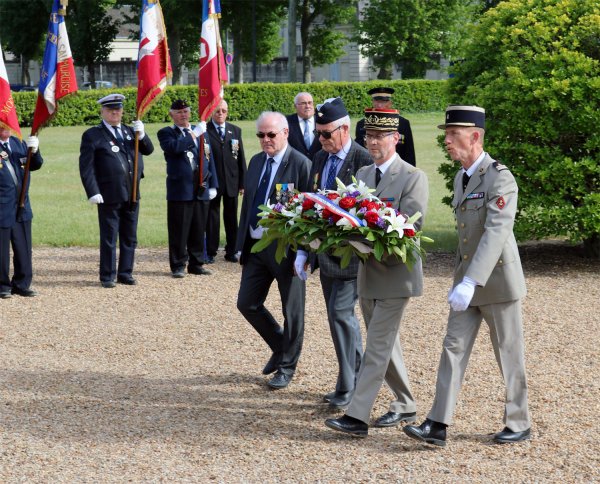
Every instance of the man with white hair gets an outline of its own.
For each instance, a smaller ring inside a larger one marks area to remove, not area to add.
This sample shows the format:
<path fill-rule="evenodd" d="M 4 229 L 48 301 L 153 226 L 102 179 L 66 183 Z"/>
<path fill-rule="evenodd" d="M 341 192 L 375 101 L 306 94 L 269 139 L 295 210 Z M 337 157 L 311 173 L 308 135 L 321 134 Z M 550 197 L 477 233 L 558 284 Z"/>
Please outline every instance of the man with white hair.
<path fill-rule="evenodd" d="M 319 137 L 314 135 L 315 123 L 315 108 L 313 98 L 311 94 L 307 92 L 299 92 L 294 99 L 294 105 L 297 112 L 286 116 L 289 129 L 288 143 L 295 149 L 311 160 L 315 157 L 314 156 L 321 148 Z"/>

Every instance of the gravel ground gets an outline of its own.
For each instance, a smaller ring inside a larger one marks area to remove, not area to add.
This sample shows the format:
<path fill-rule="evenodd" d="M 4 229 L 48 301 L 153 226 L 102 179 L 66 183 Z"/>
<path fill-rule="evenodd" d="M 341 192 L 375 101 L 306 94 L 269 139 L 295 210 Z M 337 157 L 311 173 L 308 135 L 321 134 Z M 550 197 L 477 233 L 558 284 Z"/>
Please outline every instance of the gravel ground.
<path fill-rule="evenodd" d="M 102 289 L 97 280 L 97 250 L 36 248 L 34 252 L 34 287 L 41 295 L 30 299 L 17 297 L 0 301 L 0 482 L 229 482 L 516 481 L 600 481 L 598 438 L 600 407 L 598 351 L 600 322 L 600 264 L 580 258 L 574 248 L 549 244 L 522 247 L 529 292 L 524 304 L 526 351 L 534 438 L 526 443 L 502 446 L 493 444 L 490 435 L 502 428 L 503 386 L 484 324 L 473 352 L 446 449 L 431 448 L 408 439 L 399 429 L 371 429 L 368 439 L 357 440 L 325 428 L 323 420 L 333 415 L 320 400 L 323 394 L 334 388 L 336 361 L 326 321 L 318 275 L 312 275 L 307 284 L 307 308 L 304 350 L 296 376 L 287 390 L 269 391 L 260 372 L 269 355 L 265 345 L 240 315 L 235 306 L 241 268 L 218 257 L 212 276 L 189 276 L 177 281 L 169 276 L 166 250 L 139 249 L 136 268 L 137 286 Z M 447 318 L 446 296 L 451 276 L 452 256 L 433 254 L 426 262 L 425 296 L 411 300 L 401 328 L 406 362 L 419 406 L 417 418 L 421 421 L 432 403 L 437 365 Z M 384 387 L 371 417 L 385 413 L 391 395 Z M 276 287 L 267 303 L 276 315 L 281 313 Z"/>

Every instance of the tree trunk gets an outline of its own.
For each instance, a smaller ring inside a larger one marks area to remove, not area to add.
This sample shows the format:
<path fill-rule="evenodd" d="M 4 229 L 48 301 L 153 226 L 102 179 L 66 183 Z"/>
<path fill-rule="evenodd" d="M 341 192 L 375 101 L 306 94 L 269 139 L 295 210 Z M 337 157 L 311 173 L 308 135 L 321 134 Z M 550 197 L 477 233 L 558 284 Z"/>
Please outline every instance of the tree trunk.
<path fill-rule="evenodd" d="M 181 83 L 181 63 L 180 42 L 180 38 L 179 31 L 176 26 L 171 26 L 171 28 L 166 28 L 169 32 L 169 36 L 168 40 L 170 59 L 173 72 L 172 82 L 174 86 Z"/>
<path fill-rule="evenodd" d="M 303 83 L 311 83 L 311 69 L 310 48 L 311 48 L 309 39 L 310 17 L 310 3 L 308 0 L 304 0 L 302 7 L 302 14 L 300 30 L 302 49 Z"/>
<path fill-rule="evenodd" d="M 241 53 L 234 55 L 233 64 L 233 81 L 230 80 L 230 82 L 240 83 L 244 83 L 243 74 L 243 58 Z"/>
<path fill-rule="evenodd" d="M 94 64 L 95 63 L 91 62 L 87 64 L 88 76 L 88 80 L 91 84 L 92 88 L 95 88 L 95 80 L 96 82 L 95 73 L 95 69 Z"/>
<path fill-rule="evenodd" d="M 584 256 L 587 258 L 600 259 L 600 234 L 596 233 L 591 236 L 591 237 L 584 240 L 583 248 Z"/>
<path fill-rule="evenodd" d="M 385 67 L 380 67 L 380 69 L 377 76 L 377 79 L 390 80 L 391 80 L 392 74 L 391 66 L 387 66 Z"/>
<path fill-rule="evenodd" d="M 31 82 L 29 71 L 29 60 L 24 58 L 22 59 L 21 68 L 21 84 L 24 85 L 30 85 L 30 80 Z"/>

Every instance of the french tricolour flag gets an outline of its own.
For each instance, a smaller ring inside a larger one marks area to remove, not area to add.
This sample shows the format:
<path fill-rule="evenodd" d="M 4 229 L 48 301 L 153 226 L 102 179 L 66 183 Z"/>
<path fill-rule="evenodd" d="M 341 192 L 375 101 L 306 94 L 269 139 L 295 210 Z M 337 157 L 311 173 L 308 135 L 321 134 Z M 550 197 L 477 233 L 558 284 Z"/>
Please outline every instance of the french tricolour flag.
<path fill-rule="evenodd" d="M 21 134 L 14 100 L 12 96 L 6 68 L 3 59 L 2 51 L 0 46 L 0 127 L 7 129 L 14 135 L 21 138 Z"/>

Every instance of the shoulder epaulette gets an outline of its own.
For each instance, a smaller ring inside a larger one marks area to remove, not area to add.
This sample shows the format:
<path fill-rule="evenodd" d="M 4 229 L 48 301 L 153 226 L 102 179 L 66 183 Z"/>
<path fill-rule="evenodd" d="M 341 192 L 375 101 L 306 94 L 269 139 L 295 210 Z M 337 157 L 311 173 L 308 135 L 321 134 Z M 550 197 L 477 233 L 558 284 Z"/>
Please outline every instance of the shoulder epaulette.
<path fill-rule="evenodd" d="M 498 171 L 507 170 L 508 170 L 508 167 L 497 161 L 496 161 L 492 164 Z"/>

